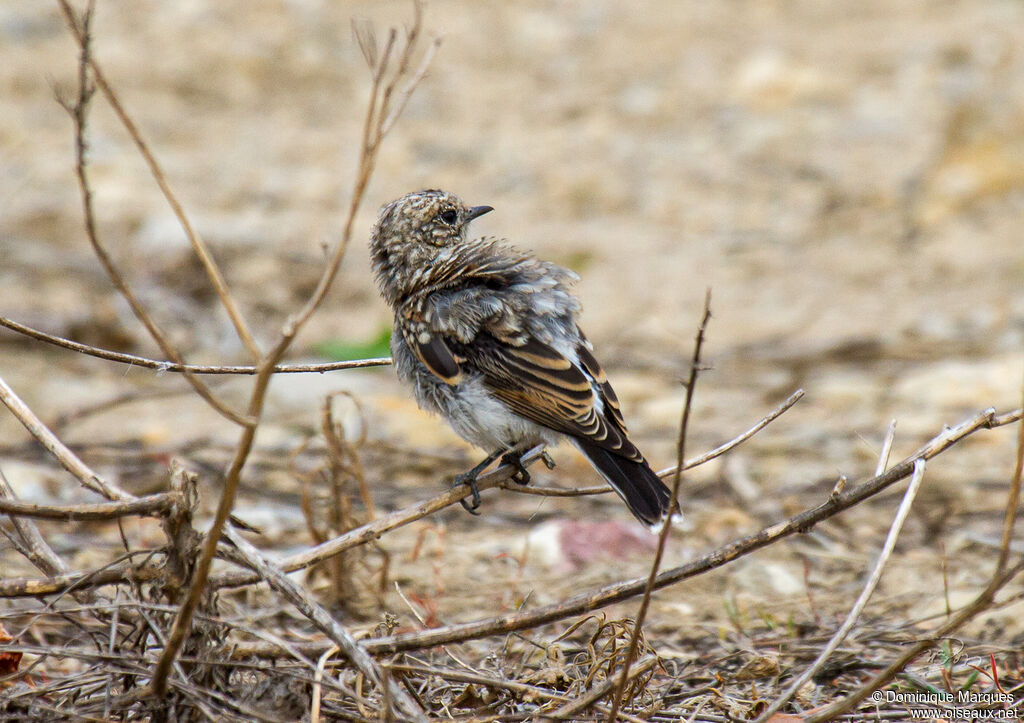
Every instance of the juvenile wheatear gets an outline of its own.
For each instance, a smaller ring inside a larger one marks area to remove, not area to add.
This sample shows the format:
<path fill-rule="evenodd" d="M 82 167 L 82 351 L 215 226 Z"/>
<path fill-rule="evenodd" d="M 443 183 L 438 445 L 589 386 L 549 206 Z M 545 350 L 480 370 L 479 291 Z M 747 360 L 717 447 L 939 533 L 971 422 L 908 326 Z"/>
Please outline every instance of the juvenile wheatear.
<path fill-rule="evenodd" d="M 406 195 L 382 207 L 370 244 L 379 289 L 396 316 L 390 349 L 399 378 L 412 385 L 420 408 L 442 415 L 462 438 L 494 454 L 456 481 L 474 485 L 477 474 L 500 455 L 514 464 L 527 449 L 567 438 L 584 454 L 640 521 L 650 526 L 659 525 L 669 511 L 670 493 L 629 438 L 616 395 L 577 324 L 580 305 L 570 288 L 578 278 L 574 272 L 526 254 L 499 240 L 466 236 L 470 221 L 493 210 L 490 206 L 467 207 L 457 196 L 441 190 L 427 190 Z M 529 480 L 521 465 L 521 482 Z"/>

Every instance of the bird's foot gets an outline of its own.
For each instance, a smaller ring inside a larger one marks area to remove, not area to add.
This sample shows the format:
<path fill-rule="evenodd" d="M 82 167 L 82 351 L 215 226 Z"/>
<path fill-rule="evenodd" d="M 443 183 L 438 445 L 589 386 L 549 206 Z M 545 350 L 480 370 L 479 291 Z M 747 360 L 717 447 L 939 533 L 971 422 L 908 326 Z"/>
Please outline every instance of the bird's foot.
<path fill-rule="evenodd" d="M 512 465 L 517 467 L 517 471 L 512 475 L 511 479 L 519 485 L 528 485 L 531 480 L 531 476 L 523 462 L 521 454 L 516 452 L 510 452 L 503 455 L 501 459 L 502 464 Z M 547 456 L 545 451 L 543 455 Z"/>
<path fill-rule="evenodd" d="M 465 510 L 474 515 L 479 515 L 478 509 L 481 504 L 481 498 L 477 483 L 478 472 L 473 470 L 457 475 L 451 488 L 453 488 L 463 485 L 469 485 L 471 492 L 470 502 L 466 498 L 462 498 L 458 501 Z"/>
<path fill-rule="evenodd" d="M 552 470 L 556 468 L 556 463 L 546 450 L 541 452 L 540 458 L 548 470 Z"/>
<path fill-rule="evenodd" d="M 467 502 L 466 498 L 460 499 L 460 503 L 470 514 L 479 515 L 476 511 L 482 502 L 477 484 L 477 479 L 481 472 L 489 466 L 501 454 L 500 450 L 489 455 L 477 465 L 467 472 L 457 475 L 452 486 L 453 488 L 462 485 L 469 485 L 471 492 L 471 501 Z"/>

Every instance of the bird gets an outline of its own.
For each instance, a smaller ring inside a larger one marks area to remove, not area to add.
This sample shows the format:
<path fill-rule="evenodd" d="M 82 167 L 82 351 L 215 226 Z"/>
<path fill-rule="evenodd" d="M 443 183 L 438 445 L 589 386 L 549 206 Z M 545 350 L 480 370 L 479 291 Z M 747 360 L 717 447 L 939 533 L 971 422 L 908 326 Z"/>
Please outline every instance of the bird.
<path fill-rule="evenodd" d="M 490 452 L 484 461 L 454 481 L 472 487 L 472 512 L 480 503 L 475 478 L 497 458 L 519 467 L 515 481 L 530 481 L 520 456 L 539 445 L 552 446 L 568 438 L 611 486 L 638 520 L 656 531 L 669 516 L 671 494 L 628 435 L 618 399 L 578 322 L 581 306 L 571 287 L 580 279 L 576 273 L 521 250 L 502 239 L 470 236 L 467 229 L 473 220 L 494 210 L 491 206 L 469 206 L 453 193 L 432 189 L 409 193 L 381 207 L 370 241 L 372 266 L 381 295 L 395 315 L 390 347 L 398 377 L 412 388 L 419 407 L 442 416 L 462 439 Z"/>

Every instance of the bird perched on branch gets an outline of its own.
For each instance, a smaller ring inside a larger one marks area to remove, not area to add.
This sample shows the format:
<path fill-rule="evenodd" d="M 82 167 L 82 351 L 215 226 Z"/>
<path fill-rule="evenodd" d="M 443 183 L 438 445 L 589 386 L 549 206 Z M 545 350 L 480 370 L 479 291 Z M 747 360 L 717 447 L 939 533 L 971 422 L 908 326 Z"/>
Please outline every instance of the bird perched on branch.
<path fill-rule="evenodd" d="M 574 272 L 526 254 L 498 239 L 467 237 L 469 222 L 493 209 L 489 206 L 468 207 L 460 198 L 443 190 L 426 190 L 404 196 L 382 207 L 369 244 L 379 289 L 396 316 L 390 347 L 399 378 L 412 385 L 420 408 L 440 414 L 466 440 L 493 453 L 475 468 L 455 479 L 473 488 L 473 510 L 479 503 L 475 477 L 496 458 L 519 466 L 518 481 L 530 480 L 520 455 L 539 444 L 552 445 L 567 437 L 611 485 L 638 519 L 650 527 L 660 525 L 669 509 L 670 493 L 629 438 L 616 396 L 577 323 L 580 305 L 570 288 L 578 278 Z"/>

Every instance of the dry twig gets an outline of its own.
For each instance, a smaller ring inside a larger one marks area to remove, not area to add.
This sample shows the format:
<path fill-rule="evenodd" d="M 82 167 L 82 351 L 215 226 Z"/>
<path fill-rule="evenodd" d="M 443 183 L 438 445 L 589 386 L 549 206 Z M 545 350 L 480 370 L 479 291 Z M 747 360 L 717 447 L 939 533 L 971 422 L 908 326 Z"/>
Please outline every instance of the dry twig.
<path fill-rule="evenodd" d="M 1024 416 L 1021 409 L 1003 418 L 1015 417 L 1019 423 L 1015 464 L 1007 497 L 1000 548 L 994 572 L 984 590 L 970 603 L 930 635 L 910 646 L 888 666 L 848 696 L 806 717 L 807 723 L 822 723 L 852 711 L 868 696 L 890 682 L 909 662 L 961 627 L 967 622 L 993 605 L 996 593 L 1019 573 L 1024 570 L 1024 559 L 1008 568 L 1008 562 L 1013 529 L 1018 510 L 1024 465 Z M 1022 379 L 1022 405 L 1024 405 L 1024 379 Z"/>
<path fill-rule="evenodd" d="M 165 355 L 178 364 L 184 364 L 182 356 L 159 327 L 134 292 L 99 238 L 95 216 L 92 187 L 89 179 L 87 161 L 86 125 L 89 107 L 94 90 L 90 77 L 102 88 L 113 106 L 116 101 L 102 75 L 98 74 L 91 53 L 91 25 L 93 5 L 91 1 L 80 19 L 76 19 L 67 0 L 57 0 L 68 26 L 80 46 L 80 53 L 77 96 L 74 102 L 60 100 L 73 122 L 76 154 L 76 172 L 81 197 L 86 235 L 95 254 L 115 287 Z M 221 415 L 238 424 L 245 425 L 250 421 L 225 405 L 203 381 L 183 368 L 184 376 L 202 398 Z M 122 116 L 123 111 L 118 103 L 116 108 Z"/>
<path fill-rule="evenodd" d="M 798 389 L 774 410 L 745 432 L 696 458 L 687 461 L 684 467 L 684 471 L 705 463 L 733 449 L 752 437 L 796 404 L 804 395 L 804 389 Z M 664 478 L 675 473 L 679 466 L 677 465 L 658 471 L 658 476 Z"/>
<path fill-rule="evenodd" d="M 701 362 L 701 354 L 706 328 L 711 316 L 711 292 L 709 288 L 706 293 L 703 312 L 695 340 L 688 379 L 685 383 L 686 393 L 682 410 L 677 445 L 677 460 L 672 482 L 668 516 L 663 522 L 659 534 L 657 547 L 634 626 L 619 681 L 611 705 L 607 720 L 611 723 L 615 722 L 629 678 L 630 665 L 637 652 L 638 641 L 647 612 L 672 523 L 672 517 L 678 503 L 685 453 L 685 444 L 694 391 Z"/>
<path fill-rule="evenodd" d="M 223 305 L 239 337 L 254 360 L 260 359 L 260 352 L 235 301 L 231 295 L 223 276 L 204 242 L 192 225 L 168 183 L 161 167 L 132 119 L 123 106 L 118 96 L 106 80 L 105 76 L 91 51 L 90 24 L 92 13 L 92 0 L 81 21 L 77 21 L 67 0 L 57 0 L 63 15 L 80 48 L 82 56 L 80 74 L 84 82 L 87 71 L 91 71 L 91 76 L 133 141 L 187 237 L 208 276 L 217 296 Z M 81 123 L 84 127 L 84 102 L 79 110 L 83 116 L 76 124 Z M 79 86 L 83 89 L 87 87 L 83 81 Z"/>
<path fill-rule="evenodd" d="M 245 563 L 251 567 L 276 590 L 288 600 L 339 648 L 352 662 L 361 671 L 377 686 L 387 686 L 389 695 L 395 701 L 407 720 L 426 721 L 426 717 L 418 705 L 393 678 L 386 679 L 378 664 L 352 636 L 346 629 L 336 622 L 330 614 L 310 597 L 309 593 L 291 579 L 280 569 L 265 558 L 233 528 L 228 525 L 223 534 L 234 544 Z"/>
<path fill-rule="evenodd" d="M 810 666 L 790 684 L 758 718 L 756 723 L 765 723 L 779 710 L 817 673 L 847 636 L 873 593 L 890 556 L 922 482 L 925 465 L 924 459 L 915 460 L 913 475 L 892 523 L 882 549 L 876 562 L 860 595 L 850 610 L 845 620 Z M 888 452 L 888 446 L 879 457 L 883 467 Z"/>
<path fill-rule="evenodd" d="M 157 517 L 163 516 L 171 510 L 180 495 L 171 492 L 157 494 L 145 497 L 104 503 L 64 505 L 41 505 L 0 498 L 0 513 L 15 517 L 29 517 L 41 519 L 79 521 L 87 521 L 110 520 L 133 515 Z"/>
<path fill-rule="evenodd" d="M 256 375 L 259 371 L 259 366 L 231 365 L 201 365 L 185 364 L 164 360 L 156 360 L 87 345 L 37 330 L 4 317 L 0 317 L 0 325 L 23 335 L 86 355 L 143 368 L 153 369 L 159 372 L 189 373 L 195 375 Z M 391 364 L 391 359 L 386 357 L 367 359 L 342 361 L 314 364 L 278 364 L 274 366 L 273 373 L 321 373 L 346 369 L 386 366 Z"/>
<path fill-rule="evenodd" d="M 151 684 L 154 694 L 164 694 L 167 675 L 191 625 L 191 619 L 203 595 L 221 532 L 233 506 L 241 473 L 251 450 L 259 421 L 262 416 L 266 392 L 275 367 L 282 359 L 299 331 L 323 301 L 337 273 L 351 238 L 356 216 L 374 168 L 379 147 L 387 132 L 383 122 L 390 111 L 389 98 L 399 83 L 405 80 L 404 73 L 398 72 L 385 84 L 382 79 L 389 68 L 394 36 L 394 30 L 376 66 L 371 64 L 372 80 L 356 177 L 342 235 L 316 287 L 304 306 L 286 321 L 272 350 L 260 359 L 258 372 L 250 396 L 246 414 L 251 422 L 244 427 L 233 458 L 225 476 L 222 492 L 214 519 L 202 548 L 188 594 L 176 618 L 164 652 L 155 670 Z M 420 31 L 421 11 L 417 2 L 413 28 L 399 55 L 399 70 L 404 69 L 417 51 L 416 39 Z M 414 78 L 402 89 L 402 93 L 412 93 L 418 79 Z"/>

